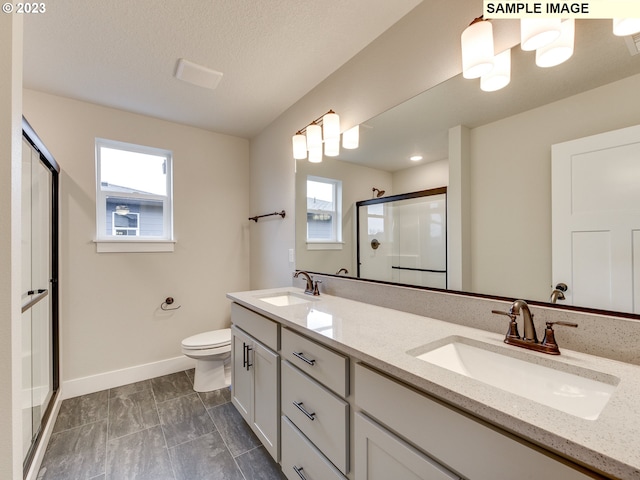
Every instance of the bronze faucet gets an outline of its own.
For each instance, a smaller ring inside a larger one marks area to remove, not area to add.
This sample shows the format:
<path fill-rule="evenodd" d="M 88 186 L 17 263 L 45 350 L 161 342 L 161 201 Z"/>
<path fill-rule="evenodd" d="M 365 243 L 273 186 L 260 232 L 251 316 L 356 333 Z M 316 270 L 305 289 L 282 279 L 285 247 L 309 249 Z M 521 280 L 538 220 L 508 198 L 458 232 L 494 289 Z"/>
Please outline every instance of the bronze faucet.
<path fill-rule="evenodd" d="M 527 303 L 523 300 L 515 300 L 512 304 L 508 312 L 493 310 L 491 313 L 505 315 L 510 318 L 509 328 L 505 337 L 505 343 L 548 354 L 559 355 L 560 351 L 554 337 L 553 325 L 561 325 L 571 327 L 577 327 L 578 325 L 574 323 L 564 322 L 546 322 L 545 334 L 542 343 L 538 341 L 532 314 Z M 522 313 L 524 325 L 524 337 L 519 335 L 516 319 Z"/>
<path fill-rule="evenodd" d="M 304 293 L 310 295 L 319 296 L 320 294 L 318 287 L 318 284 L 323 282 L 319 281 L 319 280 L 314 282 L 312 277 L 308 273 L 304 271 L 299 270 L 294 273 L 293 277 L 297 279 L 299 275 L 303 275 L 306 281 L 306 285 Z"/>

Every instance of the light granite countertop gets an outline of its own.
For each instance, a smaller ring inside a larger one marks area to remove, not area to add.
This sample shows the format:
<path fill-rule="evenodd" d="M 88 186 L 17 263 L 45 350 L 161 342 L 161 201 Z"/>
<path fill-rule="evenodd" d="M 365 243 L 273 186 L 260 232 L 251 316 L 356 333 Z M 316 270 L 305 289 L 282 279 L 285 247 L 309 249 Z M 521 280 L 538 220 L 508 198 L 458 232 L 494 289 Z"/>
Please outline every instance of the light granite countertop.
<path fill-rule="evenodd" d="M 561 348 L 561 356 L 553 356 L 504 345 L 502 335 L 438 320 L 324 294 L 318 297 L 304 296 L 302 290 L 293 286 L 274 289 L 229 293 L 228 298 L 290 328 L 378 369 L 481 419 L 608 476 L 623 479 L 640 479 L 640 366 L 628 364 Z M 587 420 L 538 403 L 418 359 L 406 352 L 426 351 L 443 344 L 451 337 L 461 337 L 481 342 L 490 349 L 517 358 L 617 384 L 612 396 L 596 420 Z M 281 294 L 291 293 L 308 301 L 296 305 L 276 306 L 260 299 Z"/>

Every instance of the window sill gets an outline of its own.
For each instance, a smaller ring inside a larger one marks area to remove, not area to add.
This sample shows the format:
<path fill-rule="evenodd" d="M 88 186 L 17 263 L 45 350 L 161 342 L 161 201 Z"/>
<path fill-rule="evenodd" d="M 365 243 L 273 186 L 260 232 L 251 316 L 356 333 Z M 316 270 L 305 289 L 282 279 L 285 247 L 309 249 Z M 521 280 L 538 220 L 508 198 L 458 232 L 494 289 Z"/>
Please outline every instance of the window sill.
<path fill-rule="evenodd" d="M 342 250 L 344 243 L 342 242 L 307 242 L 307 250 Z"/>
<path fill-rule="evenodd" d="M 93 240 L 96 245 L 96 249 L 97 253 L 129 253 L 152 252 L 173 252 L 176 241 L 160 240 Z"/>

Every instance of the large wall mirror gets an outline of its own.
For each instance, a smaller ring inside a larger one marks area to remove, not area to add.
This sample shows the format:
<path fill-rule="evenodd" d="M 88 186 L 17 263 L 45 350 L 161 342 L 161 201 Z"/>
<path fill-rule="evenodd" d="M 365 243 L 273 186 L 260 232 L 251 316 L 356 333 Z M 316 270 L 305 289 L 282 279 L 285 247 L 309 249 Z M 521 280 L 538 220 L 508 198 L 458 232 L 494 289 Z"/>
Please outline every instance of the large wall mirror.
<path fill-rule="evenodd" d="M 448 256 L 457 256 L 459 272 L 449 275 L 448 288 L 459 291 L 548 302 L 557 280 L 552 274 L 552 145 L 640 124 L 640 47 L 629 38 L 614 37 L 610 20 L 577 20 L 576 25 L 575 53 L 569 61 L 552 68 L 540 68 L 535 65 L 535 52 L 522 52 L 518 45 L 512 49 L 511 84 L 496 92 L 481 92 L 478 81 L 455 77 L 360 125 L 360 147 L 356 150 L 342 150 L 338 157 L 324 159 L 320 165 L 298 160 L 296 175 L 296 268 L 315 272 L 357 277 L 355 218 L 355 203 L 375 197 L 383 189 L 387 196 L 448 186 L 448 231 L 462 231 L 459 241 L 448 243 Z M 320 198 L 306 188 L 310 177 L 334 182 L 335 212 L 310 218 L 311 205 Z M 341 219 L 336 229 L 339 236 L 325 242 L 308 240 L 309 218 L 328 219 L 327 214 Z M 576 306 L 640 314 L 640 306 L 591 305 L 586 301 Z M 451 151 L 466 151 L 467 160 L 454 166 L 451 161 Z M 623 206 L 631 215 L 639 215 L 640 204 Z M 565 278 L 569 291 L 578 278 Z M 420 154 L 424 159 L 414 163 L 409 158 Z M 452 202 L 462 205 L 458 211 L 451 211 Z M 463 191 L 451 183 L 453 174 Z M 635 184 L 640 191 L 640 177 Z"/>

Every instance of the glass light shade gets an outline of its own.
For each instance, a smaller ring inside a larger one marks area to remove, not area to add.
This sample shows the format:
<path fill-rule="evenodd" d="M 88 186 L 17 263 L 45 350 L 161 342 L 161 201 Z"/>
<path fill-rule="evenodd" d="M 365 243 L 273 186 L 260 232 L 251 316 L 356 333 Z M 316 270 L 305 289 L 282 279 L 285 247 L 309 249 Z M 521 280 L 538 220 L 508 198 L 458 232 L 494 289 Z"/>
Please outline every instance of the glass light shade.
<path fill-rule="evenodd" d="M 613 19 L 613 31 L 614 35 L 618 36 L 622 36 L 633 35 L 640 32 L 640 18 L 622 18 L 620 19 Z"/>
<path fill-rule="evenodd" d="M 511 59 L 511 49 L 508 49 L 494 57 L 494 68 L 487 74 L 482 76 L 480 83 L 481 90 L 489 92 L 498 90 L 503 88 L 510 83 Z"/>
<path fill-rule="evenodd" d="M 330 157 L 334 157 L 339 155 L 340 145 L 340 137 L 335 139 L 327 140 L 324 144 L 324 155 Z"/>
<path fill-rule="evenodd" d="M 540 67 L 552 67 L 560 64 L 566 61 L 573 55 L 574 47 L 575 19 L 568 19 L 562 22 L 562 28 L 560 37 L 550 44 L 536 50 L 536 64 Z"/>
<path fill-rule="evenodd" d="M 309 159 L 308 157 L 309 162 L 314 163 L 318 163 L 322 162 L 323 154 L 322 149 L 322 145 L 321 143 L 319 147 L 314 147 L 309 149 Z"/>
<path fill-rule="evenodd" d="M 349 129 L 344 132 L 342 138 L 342 144 L 343 148 L 348 149 L 354 149 L 358 148 L 359 144 L 359 124 Z"/>
<path fill-rule="evenodd" d="M 302 134 L 297 134 L 292 137 L 293 155 L 295 159 L 305 159 L 307 156 L 307 148 L 306 137 Z"/>
<path fill-rule="evenodd" d="M 322 121 L 323 137 L 325 141 L 329 140 L 333 140 L 337 139 L 339 142 L 340 134 L 340 124 L 339 115 L 335 113 L 328 113 L 323 116 Z"/>
<path fill-rule="evenodd" d="M 463 77 L 469 79 L 478 78 L 487 73 L 493 68 L 494 48 L 492 26 L 489 21 L 477 21 L 465 29 L 461 36 L 462 57 L 463 71 Z"/>
<path fill-rule="evenodd" d="M 322 128 L 316 124 L 312 124 L 306 127 L 306 134 L 307 148 L 310 152 L 313 149 L 322 148 Z"/>
<path fill-rule="evenodd" d="M 534 19 L 526 18 L 521 20 L 521 50 L 530 51 L 536 50 L 554 41 L 560 36 L 561 28 L 561 18 L 539 19 Z"/>

